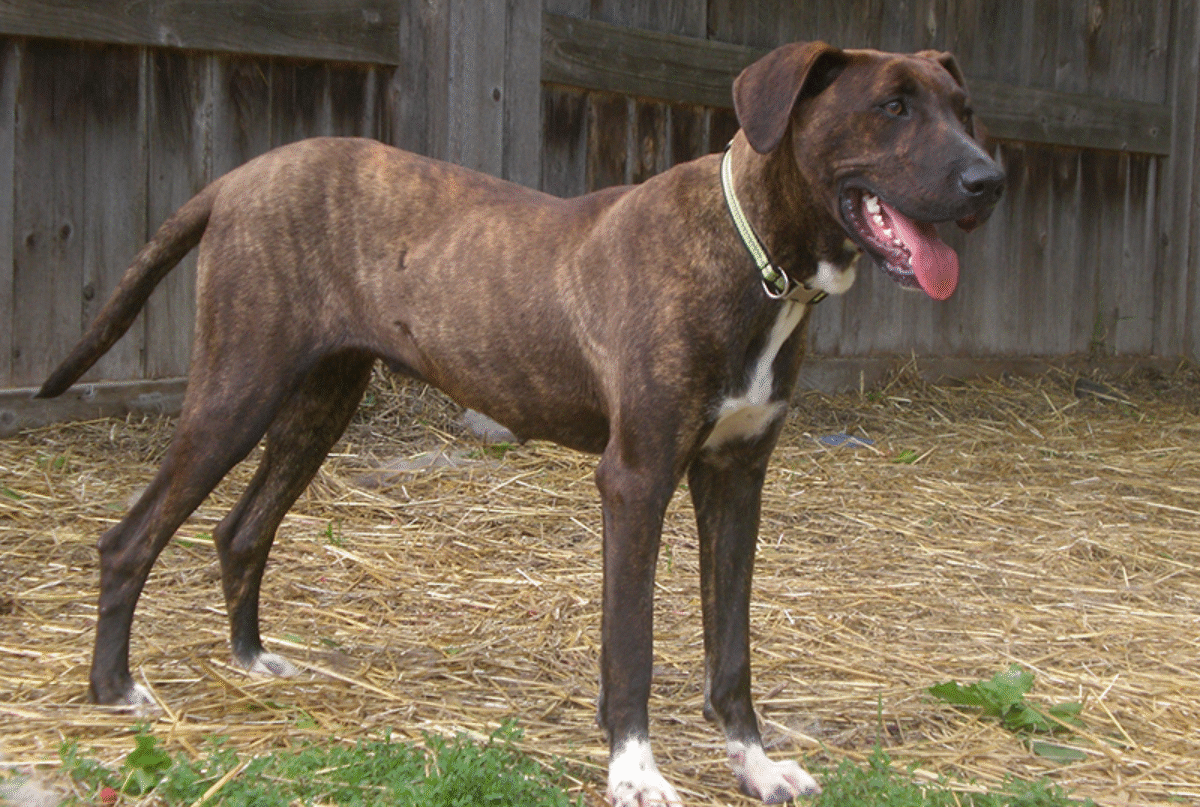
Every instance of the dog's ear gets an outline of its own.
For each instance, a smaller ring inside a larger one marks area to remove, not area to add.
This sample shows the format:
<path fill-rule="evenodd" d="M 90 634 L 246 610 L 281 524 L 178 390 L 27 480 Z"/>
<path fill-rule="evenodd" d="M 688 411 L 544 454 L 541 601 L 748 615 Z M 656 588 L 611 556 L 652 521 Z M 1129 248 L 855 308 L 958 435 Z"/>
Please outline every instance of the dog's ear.
<path fill-rule="evenodd" d="M 915 55 L 930 59 L 938 63 L 947 71 L 960 87 L 966 88 L 965 78 L 954 55 L 948 52 L 932 50 L 924 50 Z M 976 141 L 989 150 L 990 145 L 986 129 L 981 121 L 973 115 L 967 123 L 967 131 Z"/>
<path fill-rule="evenodd" d="M 961 87 L 965 88 L 966 85 L 964 76 L 959 66 L 955 57 L 952 53 L 948 52 L 932 50 L 923 50 L 915 55 L 933 60 L 942 66 Z"/>
<path fill-rule="evenodd" d="M 816 95 L 831 83 L 844 66 L 842 51 L 823 42 L 790 43 L 777 48 L 744 69 L 733 82 L 733 100 L 737 119 L 751 146 L 760 154 L 770 153 L 779 145 L 786 131 L 792 111 L 799 99 Z"/>

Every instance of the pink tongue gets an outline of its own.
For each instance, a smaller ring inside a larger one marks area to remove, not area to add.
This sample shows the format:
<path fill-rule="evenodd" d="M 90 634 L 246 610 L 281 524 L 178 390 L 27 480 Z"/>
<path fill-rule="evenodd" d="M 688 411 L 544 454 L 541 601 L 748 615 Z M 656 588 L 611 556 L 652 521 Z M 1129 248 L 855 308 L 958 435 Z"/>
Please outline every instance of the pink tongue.
<path fill-rule="evenodd" d="M 940 239 L 933 224 L 913 221 L 880 200 L 881 206 L 891 221 L 893 230 L 911 255 L 912 269 L 922 289 L 931 297 L 937 300 L 944 300 L 950 297 L 956 288 L 959 272 L 958 257 L 954 250 Z"/>

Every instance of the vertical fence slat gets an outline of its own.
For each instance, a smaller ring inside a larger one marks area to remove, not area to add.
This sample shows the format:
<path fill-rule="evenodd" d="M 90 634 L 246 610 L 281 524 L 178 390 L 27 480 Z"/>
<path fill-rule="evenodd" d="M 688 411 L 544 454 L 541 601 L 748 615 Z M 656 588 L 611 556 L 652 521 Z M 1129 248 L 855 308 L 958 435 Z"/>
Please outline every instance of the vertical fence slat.
<path fill-rule="evenodd" d="M 65 354 L 80 335 L 83 244 L 81 231 L 84 212 L 83 175 L 84 112 L 83 93 L 88 68 L 83 46 L 31 41 L 27 44 L 23 66 L 16 140 L 16 174 L 14 290 L 13 353 L 13 380 L 17 386 L 39 384 L 47 369 Z"/>
<path fill-rule="evenodd" d="M 142 245 L 146 218 L 146 149 L 144 124 L 143 61 L 141 49 L 109 46 L 85 50 L 88 72 L 82 98 L 84 108 L 83 175 L 77 179 L 83 185 L 81 325 L 90 323 L 121 278 L 130 259 Z M 140 320 L 102 357 L 84 379 L 133 378 L 141 376 L 145 334 L 144 320 Z"/>
<path fill-rule="evenodd" d="M 4 40 L 0 56 L 0 144 L 0 387 L 12 376 L 13 348 L 13 327 L 15 312 L 14 286 L 15 194 L 15 149 L 18 90 L 21 80 L 24 45 L 21 40 Z"/>
<path fill-rule="evenodd" d="M 157 49 L 150 54 L 150 87 L 148 93 L 148 191 L 147 238 L 176 210 L 214 177 L 213 153 L 212 57 L 201 54 Z M 146 375 L 151 378 L 179 376 L 187 372 L 194 315 L 196 254 L 193 250 L 164 278 L 146 305 Z"/>

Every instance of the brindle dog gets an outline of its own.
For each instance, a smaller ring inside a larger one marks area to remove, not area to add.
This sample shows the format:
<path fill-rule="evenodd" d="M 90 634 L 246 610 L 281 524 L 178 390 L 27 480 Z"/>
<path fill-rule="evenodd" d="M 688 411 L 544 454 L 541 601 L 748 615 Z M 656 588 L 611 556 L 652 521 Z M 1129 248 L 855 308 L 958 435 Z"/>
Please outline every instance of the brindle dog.
<path fill-rule="evenodd" d="M 565 200 L 363 139 L 314 139 L 279 148 L 213 182 L 169 219 L 136 258 L 102 313 L 38 394 L 58 396 L 125 332 L 161 278 L 198 243 L 197 320 L 186 399 L 163 464 L 140 500 L 100 541 L 101 582 L 90 695 L 99 703 L 139 705 L 149 699 L 129 675 L 128 652 L 134 608 L 152 565 L 172 534 L 221 479 L 266 435 L 266 452 L 245 494 L 215 530 L 235 662 L 251 670 L 285 675 L 295 668 L 261 646 L 258 622 L 259 586 L 276 528 L 347 425 L 378 359 L 495 418 L 524 439 L 544 439 L 602 455 L 595 476 L 603 507 L 603 610 L 599 720 L 610 740 L 608 796 L 615 805 L 679 804 L 677 793 L 657 771 L 648 741 L 654 575 L 665 507 L 685 474 L 698 521 L 706 676 L 706 714 L 723 729 L 734 773 L 743 791 L 772 804 L 817 791 L 816 782 L 792 761 L 772 762 L 765 756 L 751 699 L 748 618 L 761 486 L 802 358 L 807 312 L 822 295 L 849 289 L 860 250 L 900 283 L 942 299 L 954 291 L 958 258 L 938 237 L 933 223 L 955 221 L 968 229 L 987 215 L 1000 197 L 1004 176 L 977 142 L 961 73 L 949 53 L 898 55 L 808 43 L 783 46 L 746 68 L 732 88 L 740 130 L 727 151 L 674 167 L 636 187 L 613 188 Z"/>

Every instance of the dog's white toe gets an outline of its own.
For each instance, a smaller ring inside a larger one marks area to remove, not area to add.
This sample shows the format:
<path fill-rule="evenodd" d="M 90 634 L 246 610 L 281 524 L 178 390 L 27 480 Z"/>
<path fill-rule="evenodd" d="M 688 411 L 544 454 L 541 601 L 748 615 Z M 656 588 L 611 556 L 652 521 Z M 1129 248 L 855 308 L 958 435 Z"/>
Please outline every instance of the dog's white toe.
<path fill-rule="evenodd" d="M 728 747 L 730 764 L 741 789 L 745 794 L 759 799 L 765 804 L 783 804 L 801 796 L 816 796 L 821 790 L 819 784 L 795 762 L 790 760 L 776 762 L 769 759 L 760 745 L 730 741 Z"/>
<path fill-rule="evenodd" d="M 157 700 L 153 696 L 148 689 L 138 684 L 132 684 L 130 688 L 118 703 L 113 704 L 118 710 L 129 712 L 140 718 L 149 717 L 158 714 L 161 710 Z"/>
<path fill-rule="evenodd" d="M 648 741 L 630 740 L 610 758 L 607 798 L 613 807 L 682 807 L 682 801 L 675 790 L 658 771 Z"/>
<path fill-rule="evenodd" d="M 248 665 L 243 665 L 247 672 L 252 675 L 259 675 L 282 678 L 289 678 L 299 675 L 299 669 L 281 655 L 266 652 L 260 654 Z"/>

